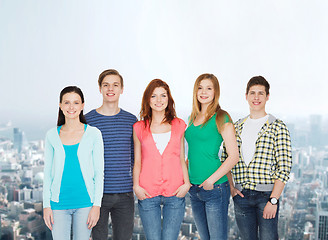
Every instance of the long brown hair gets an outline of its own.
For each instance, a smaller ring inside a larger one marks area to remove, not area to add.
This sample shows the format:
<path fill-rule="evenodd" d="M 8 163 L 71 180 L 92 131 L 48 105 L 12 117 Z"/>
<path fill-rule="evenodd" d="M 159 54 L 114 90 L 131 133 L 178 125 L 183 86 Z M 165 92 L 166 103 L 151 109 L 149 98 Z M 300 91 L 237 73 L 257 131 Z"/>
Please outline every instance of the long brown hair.
<path fill-rule="evenodd" d="M 147 127 L 147 123 L 148 121 L 150 127 L 150 125 L 152 120 L 152 110 L 150 106 L 150 99 L 155 89 L 156 88 L 161 87 L 165 89 L 167 93 L 168 99 L 168 105 L 165 110 L 165 116 L 162 122 L 163 123 L 167 123 L 171 124 L 172 120 L 176 117 L 175 104 L 170 91 L 169 87 L 166 82 L 163 81 L 159 79 L 154 79 L 149 83 L 144 92 L 142 100 L 140 115 L 141 120 L 144 120 L 145 124 L 145 127 Z"/>
<path fill-rule="evenodd" d="M 227 115 L 229 119 L 229 121 L 232 121 L 230 115 L 220 107 L 219 102 L 220 92 L 220 88 L 218 80 L 215 75 L 207 73 L 200 75 L 196 80 L 194 85 L 193 94 L 193 103 L 192 112 L 189 120 L 189 124 L 193 124 L 192 123 L 200 112 L 201 110 L 201 105 L 197 98 L 198 87 L 199 87 L 201 81 L 206 79 L 210 80 L 213 84 L 214 92 L 214 97 L 213 101 L 207 108 L 204 121 L 202 124 L 203 127 L 215 113 L 217 113 L 216 120 L 217 127 L 219 132 L 223 131 L 222 127 L 225 122 L 225 116 Z"/>

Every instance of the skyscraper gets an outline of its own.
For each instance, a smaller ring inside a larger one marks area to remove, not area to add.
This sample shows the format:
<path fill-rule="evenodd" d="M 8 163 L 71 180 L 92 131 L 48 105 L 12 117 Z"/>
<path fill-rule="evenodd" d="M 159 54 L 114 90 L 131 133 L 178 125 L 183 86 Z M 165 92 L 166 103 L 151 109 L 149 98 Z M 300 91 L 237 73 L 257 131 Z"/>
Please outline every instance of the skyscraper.
<path fill-rule="evenodd" d="M 19 153 L 21 152 L 23 145 L 23 133 L 19 128 L 15 128 L 13 129 L 14 141 L 14 149 L 17 149 Z"/>
<path fill-rule="evenodd" d="M 318 202 L 317 212 L 316 221 L 316 239 L 319 240 L 328 240 L 328 202 Z"/>

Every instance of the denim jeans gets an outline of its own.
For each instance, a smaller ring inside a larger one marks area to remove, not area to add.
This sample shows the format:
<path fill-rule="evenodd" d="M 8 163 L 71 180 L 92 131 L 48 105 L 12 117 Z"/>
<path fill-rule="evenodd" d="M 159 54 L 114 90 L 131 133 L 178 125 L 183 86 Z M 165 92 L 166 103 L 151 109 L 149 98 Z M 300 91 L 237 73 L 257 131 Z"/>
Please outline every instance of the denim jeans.
<path fill-rule="evenodd" d="M 197 229 L 199 233 L 202 240 L 223 240 L 227 239 L 228 225 L 228 209 L 230 194 L 229 182 L 225 182 L 221 184 L 215 184 L 213 190 L 205 190 L 197 185 L 192 185 L 189 191 L 190 195 L 192 210 Z"/>
<path fill-rule="evenodd" d="M 179 233 L 181 224 L 183 220 L 185 211 L 185 198 L 179 198 L 175 196 L 169 197 L 165 197 L 160 195 L 152 198 L 148 198 L 143 200 L 139 200 L 138 203 L 139 212 L 142 223 L 147 240 L 177 240 Z M 161 205 L 164 207 L 161 209 Z M 163 223 L 161 222 L 163 217 Z"/>
<path fill-rule="evenodd" d="M 270 197 L 271 192 L 264 192 L 252 190 L 248 190 L 244 189 L 242 192 L 244 196 L 244 198 L 238 195 L 233 198 L 234 204 L 235 216 L 240 233 L 242 239 L 245 240 L 278 240 L 278 225 L 279 203 L 277 210 L 275 218 L 271 219 L 263 219 L 263 212 L 264 208 L 268 201 Z"/>
<path fill-rule="evenodd" d="M 134 196 L 132 191 L 128 193 L 106 194 L 103 195 L 101 207 L 100 212 L 100 217 L 96 226 L 92 230 L 92 236 L 93 240 L 108 240 L 108 226 L 109 212 L 111 215 L 113 235 L 113 240 L 128 240 L 132 239 L 133 228 L 134 224 Z"/>
<path fill-rule="evenodd" d="M 87 220 L 89 212 L 92 207 L 88 207 L 84 208 L 73 209 L 63 210 L 53 210 L 54 223 L 52 227 L 53 227 L 52 232 L 53 240 L 71 240 L 71 227 L 73 221 L 73 240 L 89 240 L 91 232 L 91 228 L 90 231 L 87 226 Z"/>

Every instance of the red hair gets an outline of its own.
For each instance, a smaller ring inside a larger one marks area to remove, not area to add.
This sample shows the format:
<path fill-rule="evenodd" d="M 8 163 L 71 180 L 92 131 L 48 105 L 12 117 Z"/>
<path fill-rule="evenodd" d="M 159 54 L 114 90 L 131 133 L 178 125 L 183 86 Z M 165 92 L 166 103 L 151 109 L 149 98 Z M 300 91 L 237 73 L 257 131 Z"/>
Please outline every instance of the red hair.
<path fill-rule="evenodd" d="M 151 124 L 152 118 L 152 110 L 150 106 L 150 99 L 155 89 L 156 88 L 161 87 L 165 89 L 167 93 L 168 99 L 168 105 L 165 110 L 165 116 L 162 122 L 163 123 L 167 123 L 171 124 L 172 120 L 176 117 L 175 104 L 170 91 L 169 87 L 166 82 L 163 81 L 159 79 L 154 79 L 149 83 L 144 92 L 142 100 L 140 115 L 141 120 L 144 120 L 145 124 L 145 127 L 147 127 L 147 123 Z"/>

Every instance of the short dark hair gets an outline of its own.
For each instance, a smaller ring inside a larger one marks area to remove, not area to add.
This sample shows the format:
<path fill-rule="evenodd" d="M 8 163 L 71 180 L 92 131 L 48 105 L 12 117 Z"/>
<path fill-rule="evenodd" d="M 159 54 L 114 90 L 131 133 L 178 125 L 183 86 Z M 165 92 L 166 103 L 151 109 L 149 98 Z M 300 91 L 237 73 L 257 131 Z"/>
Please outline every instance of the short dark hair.
<path fill-rule="evenodd" d="M 60 92 L 59 103 L 62 103 L 63 96 L 68 93 L 73 93 L 71 92 L 78 94 L 80 97 L 83 104 L 84 102 L 84 97 L 82 91 L 79 87 L 75 86 L 67 86 Z M 59 111 L 58 115 L 57 126 L 61 126 L 61 125 L 65 124 L 65 117 L 62 111 L 59 106 Z M 86 124 L 86 120 L 83 113 L 83 110 L 82 110 L 79 116 L 80 122 Z"/>
<path fill-rule="evenodd" d="M 249 90 L 252 86 L 259 85 L 263 86 L 265 87 L 266 95 L 269 95 L 270 84 L 268 82 L 263 76 L 255 76 L 253 77 L 248 81 L 246 90 L 246 94 L 248 94 Z"/>
<path fill-rule="evenodd" d="M 101 87 L 103 80 L 106 76 L 110 75 L 114 75 L 119 76 L 121 85 L 122 88 L 123 86 L 123 78 L 119 73 L 117 70 L 113 69 L 109 69 L 104 71 L 99 75 L 98 82 L 99 87 Z"/>

